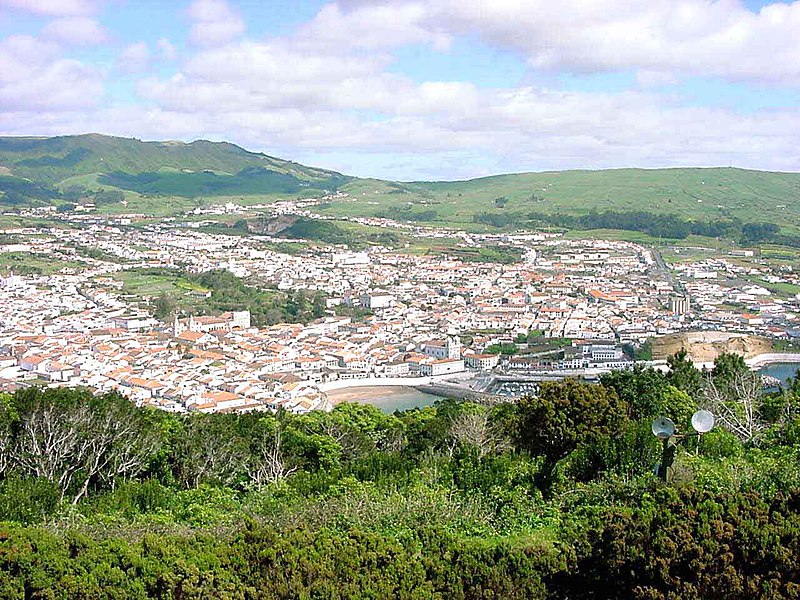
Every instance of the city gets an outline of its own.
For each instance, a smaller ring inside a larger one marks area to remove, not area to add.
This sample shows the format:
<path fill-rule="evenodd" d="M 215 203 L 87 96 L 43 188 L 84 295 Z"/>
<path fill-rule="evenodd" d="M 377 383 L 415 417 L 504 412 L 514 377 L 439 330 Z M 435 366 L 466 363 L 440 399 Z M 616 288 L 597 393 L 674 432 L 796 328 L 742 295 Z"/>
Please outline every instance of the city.
<path fill-rule="evenodd" d="M 800 587 L 800 0 L 174 0 L 0 0 L 0 600 L 799 600 Z"/>
<path fill-rule="evenodd" d="M 380 246 L 354 252 L 343 246 L 317 245 L 291 255 L 270 250 L 270 237 L 204 234 L 178 218 L 134 228 L 136 214 L 107 217 L 79 214 L 60 218 L 68 227 L 4 230 L 0 251 L 9 258 L 19 253 L 66 266 L 45 274 L 18 274 L 10 267 L 0 282 L 0 382 L 8 386 L 36 383 L 89 387 L 99 392 L 118 391 L 137 403 L 175 411 L 221 412 L 284 409 L 294 412 L 333 408 L 327 392 L 365 385 L 425 387 L 429 391 L 473 397 L 514 393 L 520 382 L 576 375 L 591 378 L 612 369 L 632 367 L 635 358 L 648 365 L 665 365 L 664 358 L 638 353 L 657 337 L 708 330 L 718 337 L 756 336 L 776 340 L 792 340 L 800 329 L 800 294 L 785 293 L 800 283 L 800 273 L 789 267 L 773 268 L 744 250 L 704 257 L 702 249 L 667 247 L 674 259 L 667 265 L 658 249 L 626 241 L 569 239 L 558 233 L 480 234 L 444 229 L 414 228 L 411 234 L 453 240 L 465 248 L 497 243 L 518 250 L 521 259 L 516 263 L 466 262 L 446 255 L 415 255 Z M 215 315 L 176 314 L 158 320 L 152 315 L 157 296 L 126 297 L 125 278 L 148 269 L 184 270 L 195 274 L 222 269 L 273 290 L 301 289 L 325 293 L 326 315 L 307 323 L 279 323 L 255 327 L 246 309 Z M 323 218 L 312 211 L 314 202 L 279 202 L 273 214 Z M 370 225 L 407 231 L 410 225 L 385 219 L 356 219 Z M 335 314 L 341 307 L 362 311 L 356 317 Z M 245 212 L 246 208 L 229 205 L 220 210 Z"/>

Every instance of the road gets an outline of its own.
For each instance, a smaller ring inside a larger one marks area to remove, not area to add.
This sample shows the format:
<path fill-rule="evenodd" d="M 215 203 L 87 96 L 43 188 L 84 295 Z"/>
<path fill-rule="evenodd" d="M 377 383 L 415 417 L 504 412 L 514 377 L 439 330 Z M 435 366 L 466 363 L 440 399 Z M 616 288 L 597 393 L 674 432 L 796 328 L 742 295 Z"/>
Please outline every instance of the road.
<path fill-rule="evenodd" d="M 656 267 L 664 276 L 664 277 L 678 295 L 686 295 L 686 290 L 682 283 L 676 280 L 671 270 L 665 262 L 660 252 L 656 247 L 651 247 Z"/>

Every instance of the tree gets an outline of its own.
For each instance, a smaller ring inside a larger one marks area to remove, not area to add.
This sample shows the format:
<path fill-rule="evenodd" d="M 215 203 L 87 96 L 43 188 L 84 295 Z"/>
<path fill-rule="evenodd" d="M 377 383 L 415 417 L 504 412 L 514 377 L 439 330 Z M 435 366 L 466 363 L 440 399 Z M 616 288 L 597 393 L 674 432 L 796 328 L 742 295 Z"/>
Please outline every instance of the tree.
<path fill-rule="evenodd" d="M 474 404 L 465 404 L 465 408 L 453 420 L 450 431 L 454 444 L 474 448 L 480 458 L 504 450 L 508 444 L 506 438 L 495 424 L 491 421 L 491 412 L 487 407 Z"/>
<path fill-rule="evenodd" d="M 583 384 L 574 379 L 567 379 L 560 382 L 542 382 L 536 396 L 522 398 L 517 405 L 517 423 L 515 438 L 517 447 L 536 455 L 543 455 L 545 459 L 543 470 L 546 487 L 550 483 L 553 472 L 558 462 L 577 448 L 618 432 L 626 420 L 627 406 L 618 396 L 614 390 L 601 385 Z"/>
<path fill-rule="evenodd" d="M 761 378 L 758 373 L 747 371 L 725 372 L 723 376 L 714 377 L 713 372 L 711 376 L 706 379 L 703 391 L 705 402 L 710 410 L 714 413 L 719 423 L 734 434 L 744 443 L 757 443 L 760 436 L 768 426 L 762 414 L 763 395 Z"/>
<path fill-rule="evenodd" d="M 667 362 L 670 368 L 667 378 L 669 382 L 676 388 L 685 392 L 692 398 L 699 398 L 702 388 L 702 374 L 694 365 L 685 348 L 681 348 L 677 353 L 667 358 Z"/>
<path fill-rule="evenodd" d="M 284 424 L 281 419 L 262 419 L 260 423 L 259 432 L 251 447 L 250 459 L 247 465 L 247 473 L 252 483 L 258 487 L 279 482 L 298 470 L 298 465 L 291 465 L 287 459 L 283 447 L 283 430 Z"/>
<path fill-rule="evenodd" d="M 503 343 L 499 344 L 491 344 L 485 348 L 485 352 L 491 354 L 513 355 L 517 353 L 519 350 L 518 346 L 514 343 Z"/>
<path fill-rule="evenodd" d="M 115 393 L 94 397 L 88 391 L 67 389 L 41 390 L 33 388 L 17 392 L 13 399 L 19 416 L 13 428 L 13 441 L 6 439 L 9 465 L 28 476 L 49 480 L 58 487 L 62 500 L 70 494 L 73 505 L 86 495 L 92 484 L 104 484 L 113 487 L 116 481 L 136 475 L 145 469 L 149 460 L 155 453 L 160 443 L 158 435 L 148 426 L 146 412 L 137 409 L 126 399 Z"/>
<path fill-rule="evenodd" d="M 4 476 L 6 472 L 12 463 L 11 454 L 13 443 L 12 430 L 12 426 L 16 418 L 16 414 L 12 405 L 12 397 L 10 394 L 0 393 L 0 477 Z"/>
<path fill-rule="evenodd" d="M 716 385 L 724 387 L 733 384 L 738 376 L 751 372 L 741 355 L 731 353 L 723 352 L 715 360 L 711 375 Z"/>
<path fill-rule="evenodd" d="M 82 474 L 83 483 L 73 498 L 73 503 L 77 503 L 88 491 L 90 483 L 97 481 L 102 483 L 106 488 L 114 489 L 119 483 L 144 471 L 150 460 L 155 456 L 163 441 L 158 429 L 154 428 L 149 413 L 152 409 L 144 410 L 138 409 L 127 399 L 115 394 L 110 394 L 88 403 L 93 414 L 89 429 L 90 441 L 88 446 Z"/>
<path fill-rule="evenodd" d="M 73 184 L 66 187 L 62 193 L 62 197 L 67 201 L 72 203 L 76 203 L 82 198 L 86 191 L 86 188 L 81 185 Z"/>
<path fill-rule="evenodd" d="M 97 205 L 110 204 L 121 203 L 125 198 L 124 193 L 120 190 L 100 190 L 95 193 L 94 200 Z"/>
<path fill-rule="evenodd" d="M 753 444 L 758 443 L 761 434 L 770 426 L 765 414 L 765 397 L 760 375 L 750 370 L 740 355 L 722 352 L 715 360 L 714 367 L 703 383 L 703 396 L 706 405 L 717 417 L 721 425 L 733 433 L 744 443 Z"/>
<path fill-rule="evenodd" d="M 174 443 L 173 461 L 173 473 L 178 482 L 185 488 L 196 487 L 202 483 L 211 483 L 219 485 L 231 485 L 244 473 L 248 456 L 246 443 L 230 429 L 236 418 L 225 415 L 206 415 L 197 413 L 189 415 L 185 418 L 183 430 L 176 433 L 177 437 Z"/>
<path fill-rule="evenodd" d="M 627 403 L 630 418 L 634 420 L 645 419 L 651 419 L 657 416 L 667 416 L 679 423 L 685 423 L 695 409 L 695 405 L 686 393 L 671 385 L 667 377 L 660 372 L 650 367 L 645 368 L 637 364 L 632 370 L 616 370 L 603 375 L 601 381 L 603 385 L 614 389 L 619 397 Z"/>
<path fill-rule="evenodd" d="M 177 309 L 177 304 L 173 296 L 165 292 L 162 292 L 155 301 L 154 310 L 154 317 L 160 320 L 165 320 L 172 316 Z"/>

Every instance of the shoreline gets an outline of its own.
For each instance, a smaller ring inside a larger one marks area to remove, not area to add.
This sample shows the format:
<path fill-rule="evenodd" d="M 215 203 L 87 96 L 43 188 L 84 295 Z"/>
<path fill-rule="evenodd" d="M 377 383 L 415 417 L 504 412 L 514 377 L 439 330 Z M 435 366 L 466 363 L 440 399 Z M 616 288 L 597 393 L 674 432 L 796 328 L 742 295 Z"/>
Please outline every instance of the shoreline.
<path fill-rule="evenodd" d="M 390 385 L 380 385 L 378 380 L 370 385 L 356 384 L 331 390 L 326 392 L 327 397 L 334 406 L 341 403 L 349 402 L 367 404 L 379 407 L 392 401 L 415 395 L 422 397 L 430 397 L 443 398 L 448 397 L 435 392 L 436 385 L 424 380 L 419 381 L 420 385 L 411 385 L 412 381 Z M 744 360 L 750 369 L 755 370 L 775 364 L 797 364 L 800 370 L 800 353 L 764 353 Z M 713 367 L 713 363 L 701 363 L 694 366 L 701 368 L 704 366 Z"/>
<path fill-rule="evenodd" d="M 765 353 L 746 359 L 745 362 L 751 369 L 756 369 L 774 364 L 796 364 L 800 365 L 800 353 Z"/>
<path fill-rule="evenodd" d="M 388 401 L 416 394 L 423 396 L 435 396 L 431 394 L 422 391 L 413 386 L 405 385 L 393 385 L 391 386 L 352 386 L 326 392 L 328 398 L 334 406 L 346 402 L 352 402 L 380 406 Z"/>

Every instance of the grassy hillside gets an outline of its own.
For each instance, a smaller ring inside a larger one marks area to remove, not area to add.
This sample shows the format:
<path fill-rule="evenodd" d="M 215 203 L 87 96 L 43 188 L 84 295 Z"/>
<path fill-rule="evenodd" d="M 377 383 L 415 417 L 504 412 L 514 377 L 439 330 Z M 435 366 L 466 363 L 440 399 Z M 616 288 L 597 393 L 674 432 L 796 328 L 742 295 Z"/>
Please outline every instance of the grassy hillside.
<path fill-rule="evenodd" d="M 0 138 L 0 205 L 13 207 L 79 201 L 96 203 L 104 212 L 137 211 L 158 215 L 179 211 L 206 201 L 254 202 L 289 196 L 319 197 L 327 190 L 337 189 L 349 193 L 319 208 L 330 215 L 373 216 L 482 229 L 498 220 L 509 226 L 523 226 L 542 219 L 532 215 L 581 215 L 593 210 L 617 213 L 636 211 L 656 212 L 694 221 L 737 220 L 743 223 L 778 223 L 784 233 L 800 234 L 800 174 L 753 171 L 728 168 L 622 169 L 595 171 L 572 171 L 514 174 L 451 182 L 397 182 L 355 178 L 251 152 L 225 142 L 151 142 L 93 134 L 47 138 Z M 117 196 L 96 197 L 97 190 L 112 190 Z"/>
<path fill-rule="evenodd" d="M 770 221 L 800 225 L 800 174 L 764 172 L 730 168 L 680 168 L 676 169 L 620 169 L 597 171 L 569 171 L 502 175 L 465 181 L 393 183 L 374 180 L 356 180 L 343 187 L 351 196 L 325 208 L 332 214 L 366 214 L 405 217 L 415 221 L 420 213 L 425 221 L 433 219 L 447 223 L 471 223 L 475 214 L 486 212 L 527 214 L 531 212 L 581 214 L 593 209 L 600 211 L 649 211 L 672 214 L 695 220 L 713 220 L 719 218 L 737 218 L 744 222 Z"/>
<path fill-rule="evenodd" d="M 336 188 L 349 179 L 337 173 L 308 167 L 262 154 L 250 152 L 230 143 L 218 143 L 201 140 L 189 143 L 175 142 L 144 142 L 139 140 L 90 134 L 49 138 L 0 138 L 0 191 L 6 192 L 13 186 L 12 200 L 21 195 L 25 198 L 38 201 L 52 199 L 60 192 L 78 189 L 93 190 L 114 188 L 140 194 L 183 197 L 236 195 L 297 194 L 312 189 L 316 195 L 323 190 Z"/>

